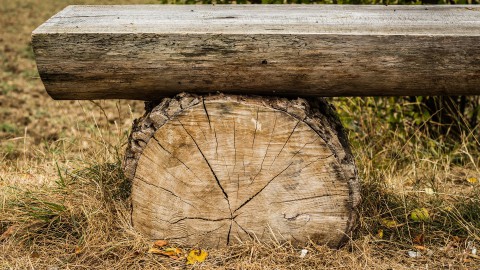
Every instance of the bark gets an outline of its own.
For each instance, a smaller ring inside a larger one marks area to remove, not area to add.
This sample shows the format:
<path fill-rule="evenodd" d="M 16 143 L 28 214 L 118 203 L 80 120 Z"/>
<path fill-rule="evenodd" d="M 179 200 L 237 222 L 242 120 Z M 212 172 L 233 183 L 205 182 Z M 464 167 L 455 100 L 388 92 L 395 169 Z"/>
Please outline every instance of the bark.
<path fill-rule="evenodd" d="M 130 99 L 151 100 L 184 92 L 204 94 L 220 91 L 231 94 L 241 94 L 287 96 L 392 96 L 425 95 L 480 95 L 480 89 L 480 23 L 480 10 L 472 6 L 426 6 L 286 5 L 202 5 L 191 6 L 140 5 L 136 6 L 70 6 L 46 22 L 32 33 L 32 46 L 35 53 L 38 70 L 47 91 L 55 99 Z"/>

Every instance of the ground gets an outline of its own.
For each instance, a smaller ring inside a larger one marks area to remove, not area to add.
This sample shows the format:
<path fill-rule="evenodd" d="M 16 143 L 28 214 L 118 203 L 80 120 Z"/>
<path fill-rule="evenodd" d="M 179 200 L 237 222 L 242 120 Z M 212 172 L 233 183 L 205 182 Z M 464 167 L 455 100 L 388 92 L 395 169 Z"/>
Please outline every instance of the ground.
<path fill-rule="evenodd" d="M 333 100 L 348 131 L 362 181 L 364 199 L 361 208 L 361 220 L 356 232 L 342 249 L 335 250 L 312 243 L 302 248 L 308 251 L 305 257 L 300 257 L 301 249 L 274 239 L 268 243 L 248 242 L 220 250 L 206 250 L 209 254 L 204 263 L 186 265 L 185 255 L 191 247 L 178 247 L 184 250 L 177 259 L 148 252 L 153 243 L 136 232 L 130 225 L 129 183 L 122 174 L 121 164 L 132 121 L 143 113 L 143 103 L 138 101 L 54 101 L 46 93 L 37 73 L 29 36 L 33 29 L 68 4 L 109 3 L 155 3 L 159 1 L 108 1 L 0 0 L 0 269 L 130 269 L 134 268 L 281 269 L 347 268 L 352 269 L 479 269 L 480 260 L 474 247 L 480 247 L 479 162 L 479 128 L 468 130 L 457 138 L 432 137 L 424 127 L 433 124 L 428 117 L 415 124 L 407 114 L 410 104 L 397 99 L 363 98 L 346 98 Z"/>

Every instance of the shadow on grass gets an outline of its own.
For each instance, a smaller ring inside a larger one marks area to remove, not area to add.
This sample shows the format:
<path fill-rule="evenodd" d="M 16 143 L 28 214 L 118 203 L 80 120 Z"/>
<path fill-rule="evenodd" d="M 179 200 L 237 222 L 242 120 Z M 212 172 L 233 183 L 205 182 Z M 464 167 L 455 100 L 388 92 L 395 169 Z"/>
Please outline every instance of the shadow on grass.
<path fill-rule="evenodd" d="M 426 199 L 415 194 L 401 194 L 397 191 L 389 190 L 379 183 L 363 183 L 362 192 L 363 200 L 360 211 L 360 222 L 358 236 L 371 235 L 375 237 L 408 245 L 419 244 L 443 245 L 452 237 L 468 240 L 480 239 L 480 192 L 476 189 L 466 196 L 456 200 L 449 201 L 434 195 L 430 198 Z M 425 208 L 426 214 L 419 219 L 412 217 L 412 213 L 420 210 Z"/>
<path fill-rule="evenodd" d="M 37 188 L 7 187 L 7 199 L 4 206 L 4 212 L 0 221 L 0 235 L 11 226 L 17 226 L 16 236 L 20 241 L 32 244 L 38 244 L 52 241 L 56 242 L 68 240 L 70 242 L 79 243 L 92 236 L 92 232 L 103 230 L 102 234 L 108 234 L 123 226 L 116 221 L 118 215 L 125 216 L 130 206 L 129 199 L 131 188 L 131 182 L 124 176 L 120 162 L 114 163 L 95 164 L 74 172 L 62 172 L 58 168 L 58 180 L 52 185 Z"/>

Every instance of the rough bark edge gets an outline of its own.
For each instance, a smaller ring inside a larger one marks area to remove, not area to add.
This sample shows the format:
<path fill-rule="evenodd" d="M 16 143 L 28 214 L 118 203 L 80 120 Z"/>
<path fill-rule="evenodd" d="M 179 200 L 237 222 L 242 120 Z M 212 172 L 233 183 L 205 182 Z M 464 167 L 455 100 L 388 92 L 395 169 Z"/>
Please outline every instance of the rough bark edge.
<path fill-rule="evenodd" d="M 243 104 L 256 105 L 272 108 L 286 113 L 310 126 L 326 143 L 340 164 L 349 188 L 349 216 L 346 227 L 343 231 L 344 235 L 337 244 L 329 243 L 331 247 L 339 248 L 350 238 L 357 223 L 358 215 L 358 208 L 361 201 L 360 186 L 357 170 L 351 150 L 343 127 L 333 105 L 329 104 L 324 98 L 303 98 L 291 99 L 276 97 L 241 95 L 226 95 L 221 93 L 200 96 L 195 94 L 181 93 L 172 98 L 165 98 L 160 101 L 145 102 L 145 114 L 138 119 L 134 120 L 129 138 L 124 161 L 124 170 L 126 178 L 133 180 L 139 158 L 150 139 L 160 127 L 185 109 L 210 100 L 221 100 L 238 102 Z"/>
<path fill-rule="evenodd" d="M 338 244 L 337 248 L 338 248 L 345 244 L 351 238 L 358 222 L 359 213 L 358 208 L 361 202 L 361 191 L 360 180 L 355 162 L 345 130 L 337 114 L 334 106 L 326 101 L 324 98 L 309 99 L 309 101 L 313 112 L 314 118 L 308 118 L 304 121 L 326 141 L 330 148 L 336 155 L 343 169 L 345 178 L 347 179 L 349 188 L 350 208 L 349 219 L 346 226 L 344 236 Z M 317 126 L 316 119 L 321 119 L 321 123 Z M 343 147 L 334 147 L 338 142 Z M 328 125 L 331 128 L 323 128 Z M 344 150 L 340 152 L 336 152 L 336 150 Z M 331 131 L 336 132 L 332 134 L 329 132 Z"/>

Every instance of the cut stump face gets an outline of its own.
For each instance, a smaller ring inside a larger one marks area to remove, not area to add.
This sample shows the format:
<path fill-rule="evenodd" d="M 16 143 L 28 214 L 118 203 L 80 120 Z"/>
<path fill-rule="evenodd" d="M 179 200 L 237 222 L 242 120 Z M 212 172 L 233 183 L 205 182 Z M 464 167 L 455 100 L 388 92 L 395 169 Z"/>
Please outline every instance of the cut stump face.
<path fill-rule="evenodd" d="M 152 110 L 137 129 L 137 140 L 131 140 L 131 148 L 142 148 L 128 155 L 135 164 L 133 175 L 132 201 L 133 207 L 132 218 L 135 228 L 154 239 L 168 239 L 184 244 L 217 247 L 252 239 L 263 241 L 291 241 L 297 244 L 305 244 L 310 240 L 337 247 L 351 229 L 354 207 L 351 194 L 352 177 L 356 178 L 355 170 L 346 172 L 345 160 L 354 161 L 349 157 L 345 159 L 345 150 L 337 138 L 329 138 L 329 134 L 321 134 L 307 122 L 312 120 L 306 111 L 308 104 L 280 99 L 268 99 L 232 96 L 196 97 L 187 95 L 163 102 Z M 329 130 L 330 125 L 321 127 Z"/>

